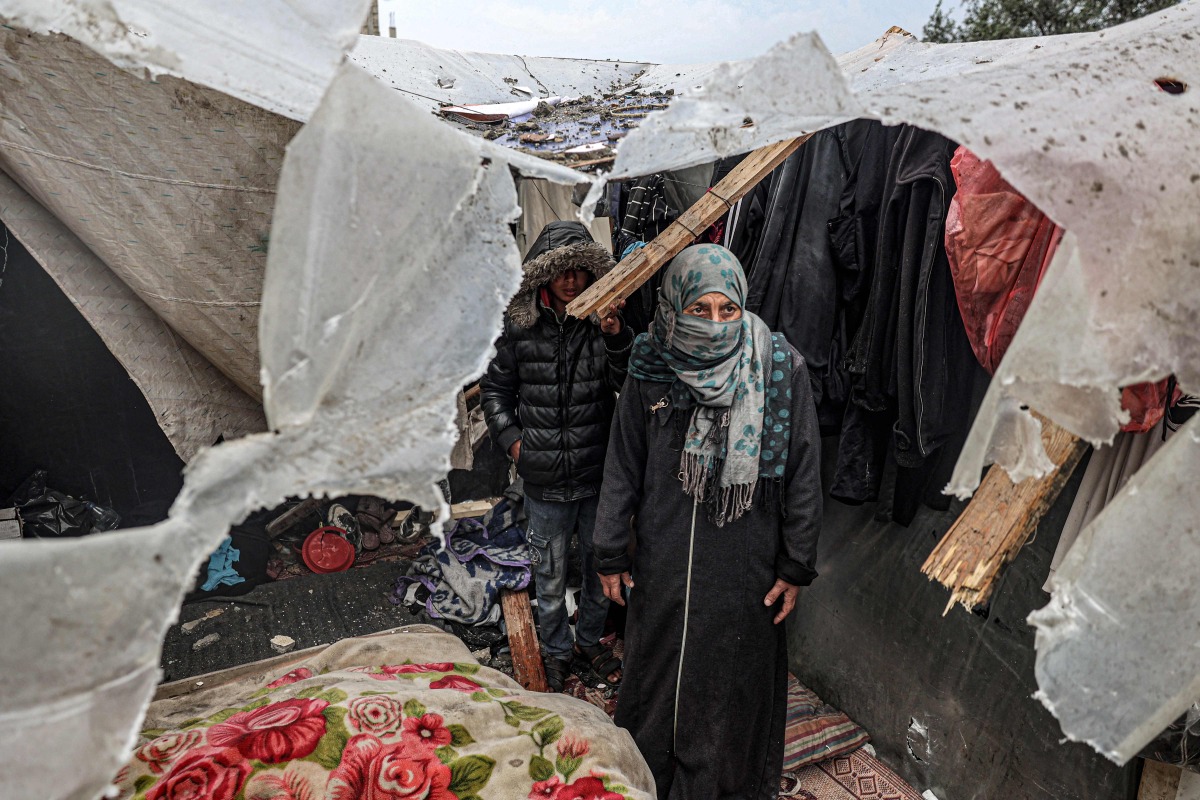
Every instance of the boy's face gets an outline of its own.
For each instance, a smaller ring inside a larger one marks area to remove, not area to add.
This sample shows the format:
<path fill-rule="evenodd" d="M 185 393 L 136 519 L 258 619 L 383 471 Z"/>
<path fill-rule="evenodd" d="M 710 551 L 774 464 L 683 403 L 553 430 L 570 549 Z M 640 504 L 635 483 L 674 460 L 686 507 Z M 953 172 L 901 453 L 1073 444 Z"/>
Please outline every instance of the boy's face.
<path fill-rule="evenodd" d="M 550 295 L 561 304 L 569 304 L 587 287 L 590 281 L 590 274 L 584 270 L 568 269 L 551 280 L 548 285 Z"/>

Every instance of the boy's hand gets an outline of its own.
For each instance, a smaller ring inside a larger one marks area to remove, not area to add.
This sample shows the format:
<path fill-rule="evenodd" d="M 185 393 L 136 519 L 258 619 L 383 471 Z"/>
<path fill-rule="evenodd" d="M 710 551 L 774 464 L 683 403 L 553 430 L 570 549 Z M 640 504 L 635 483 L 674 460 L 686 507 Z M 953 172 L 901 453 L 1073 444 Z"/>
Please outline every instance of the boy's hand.
<path fill-rule="evenodd" d="M 625 301 L 623 300 L 610 306 L 602 311 L 600 315 L 600 326 L 601 330 L 604 335 L 615 335 L 621 331 L 622 323 L 618 312 L 625 307 Z"/>
<path fill-rule="evenodd" d="M 509 447 L 509 454 L 514 463 L 518 462 L 519 460 L 521 448 L 521 440 L 517 440 Z"/>

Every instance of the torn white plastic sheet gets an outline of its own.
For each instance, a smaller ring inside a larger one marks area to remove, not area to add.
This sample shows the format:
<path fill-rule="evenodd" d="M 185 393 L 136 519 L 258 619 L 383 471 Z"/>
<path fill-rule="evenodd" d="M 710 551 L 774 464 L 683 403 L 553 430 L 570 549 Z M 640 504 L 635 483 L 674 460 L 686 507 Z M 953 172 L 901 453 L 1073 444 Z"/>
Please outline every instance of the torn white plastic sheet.
<path fill-rule="evenodd" d="M 63 32 L 92 48 L 119 66 L 184 77 L 293 119 L 305 120 L 311 115 L 339 64 L 357 39 L 371 0 L 209 0 L 192 0 L 186 3 L 143 0 L 5 0 L 0 3 L 0 15 L 33 32 Z"/>
<path fill-rule="evenodd" d="M 267 429 L 261 403 L 246 394 L 170 328 L 166 323 L 75 236 L 71 231 L 4 174 L 0 172 L 0 219 L 67 295 L 139 387 L 167 438 L 185 464 L 199 451 L 222 438 L 230 440 Z"/>
<path fill-rule="evenodd" d="M 1119 764 L 1129 760 L 1200 697 L 1200 594 L 1193 590 L 1200 553 L 1200 494 L 1194 486 L 1200 471 L 1200 418 L 1194 418 L 1165 444 L 1083 532 L 1052 578 L 1053 596 L 1049 605 L 1029 616 L 1036 629 L 1038 697 L 1056 715 L 1069 738 L 1084 741 Z"/>
<path fill-rule="evenodd" d="M 780 44 L 759 59 L 721 64 L 706 79 L 703 88 L 684 93 L 672 103 L 667 111 L 651 115 L 620 144 L 612 178 L 626 178 L 706 163 L 870 114 L 860 101 L 851 95 L 845 76 L 816 34 L 799 34 Z"/>
<path fill-rule="evenodd" d="M 196 567 L 234 523 L 255 508 L 276 504 L 288 495 L 353 492 L 409 499 L 431 508 L 442 503 L 434 483 L 449 467 L 456 390 L 482 370 L 507 299 L 518 287 L 519 261 L 508 225 L 517 213 L 515 188 L 505 163 L 480 157 L 482 143 L 465 136 L 446 136 L 446 127 L 354 67 L 345 67 L 310 123 L 292 143 L 281 181 L 285 188 L 276 211 L 261 327 L 268 408 L 277 433 L 255 435 L 205 451 L 189 465 L 185 486 L 166 523 L 59 543 L 33 540 L 7 543 L 0 574 L 8 604 L 0 628 L 0 784 L 13 800 L 97 797 L 117 769 L 156 682 L 160 643 Z"/>

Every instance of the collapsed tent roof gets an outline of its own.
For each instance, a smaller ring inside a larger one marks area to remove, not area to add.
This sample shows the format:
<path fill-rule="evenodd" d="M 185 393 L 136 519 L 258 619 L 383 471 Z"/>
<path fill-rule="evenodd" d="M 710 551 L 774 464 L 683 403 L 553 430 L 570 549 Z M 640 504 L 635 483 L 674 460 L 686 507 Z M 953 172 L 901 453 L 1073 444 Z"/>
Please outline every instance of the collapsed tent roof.
<path fill-rule="evenodd" d="M 934 128 L 995 162 L 1013 184 L 1070 231 L 989 392 L 954 487 L 970 492 L 985 461 L 998 460 L 1020 477 L 1046 468 L 1029 405 L 1093 442 L 1110 438 L 1120 421 L 1118 387 L 1174 372 L 1191 391 L 1200 389 L 1196 261 L 1200 194 L 1197 86 L 1200 82 L 1200 9 L 1190 2 L 1106 32 L 1003 42 L 926 46 L 899 32 L 835 61 L 815 35 L 799 35 L 754 61 L 686 68 L 449 53 L 411 43 L 364 39 L 346 62 L 366 1 L 276 0 L 251 7 L 199 0 L 184 20 L 149 0 L 83 0 L 70 5 L 4 0 L 4 110 L 0 118 L 0 165 L 11 179 L 0 214 L 118 353 L 160 417 L 201 426 L 171 439 L 192 457 L 184 490 L 165 523 L 71 542 L 9 542 L 0 574 L 9 613 L 0 619 L 1 779 L 14 797 L 97 797 L 119 765 L 156 681 L 159 646 L 195 567 L 249 510 L 308 493 L 367 493 L 441 505 L 433 484 L 449 467 L 455 392 L 482 370 L 520 263 L 508 226 L 519 210 L 508 166 L 564 184 L 597 178 L 465 132 L 431 113 L 444 101 L 459 104 L 510 102 L 517 85 L 539 98 L 598 96 L 618 83 L 673 93 L 668 110 L 651 114 L 619 143 L 612 178 L 702 163 L 861 116 Z M 1122 761 L 1194 700 L 1200 666 L 1187 629 L 1200 615 L 1200 602 L 1184 591 L 1200 559 L 1197 496 L 1186 483 L 1200 463 L 1200 436 L 1194 419 L 1086 532 L 1060 573 L 1050 611 L 1039 614 L 1039 685 L 1067 733 Z M 103 312 L 118 302 L 153 332 L 123 341 Z M 215 397 L 202 413 L 174 403 L 170 385 Z M 113 68 L 98 54 L 169 76 L 153 80 Z M 261 433 L 253 401 L 260 380 L 270 431 Z M 1129 572 L 1151 579 L 1140 594 L 1129 591 Z M 1160 547 L 1145 546 L 1146 530 L 1166 531 Z M 120 282 L 110 295 L 93 291 L 98 280 Z M 207 450 L 217 430 L 234 440 Z"/>

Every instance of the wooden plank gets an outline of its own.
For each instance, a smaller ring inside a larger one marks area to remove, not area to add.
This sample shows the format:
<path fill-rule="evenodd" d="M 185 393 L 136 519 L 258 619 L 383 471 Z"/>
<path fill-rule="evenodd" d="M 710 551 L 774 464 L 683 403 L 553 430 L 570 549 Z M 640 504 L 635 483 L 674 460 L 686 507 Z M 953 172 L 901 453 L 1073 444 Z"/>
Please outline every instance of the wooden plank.
<path fill-rule="evenodd" d="M 1182 769 L 1156 760 L 1142 760 L 1142 773 L 1137 796 L 1137 800 L 1176 800 L 1180 782 Z"/>
<path fill-rule="evenodd" d="M 627 258 L 568 305 L 567 311 L 574 316 L 582 318 L 627 298 L 661 268 L 729 210 L 731 206 L 751 190 L 806 141 L 812 134 L 766 146 L 751 153 L 723 179 L 653 240 Z"/>
<path fill-rule="evenodd" d="M 1003 468 L 993 467 L 988 473 L 970 502 L 921 567 L 923 573 L 952 590 L 944 615 L 957 602 L 970 610 L 987 602 L 1005 565 L 1012 560 L 1032 535 L 1042 517 L 1056 499 L 1085 452 L 1087 445 L 1069 432 L 1035 413 L 1042 424 L 1042 438 L 1047 454 L 1057 467 L 1053 473 L 1040 479 L 1030 479 L 1014 485 Z"/>
<path fill-rule="evenodd" d="M 491 510 L 499 501 L 499 499 L 491 499 L 487 500 L 467 501 L 451 505 L 450 519 L 454 520 L 481 517 Z"/>
<path fill-rule="evenodd" d="M 266 526 L 266 532 L 269 538 L 275 538 L 298 524 L 306 517 L 319 512 L 320 504 L 315 498 L 307 498 L 301 503 L 285 512 Z"/>
<path fill-rule="evenodd" d="M 539 692 L 548 692 L 543 663 L 536 632 L 528 590 L 513 591 L 505 590 L 501 594 L 502 605 L 514 667 L 514 677 L 519 684 L 528 690 Z"/>

